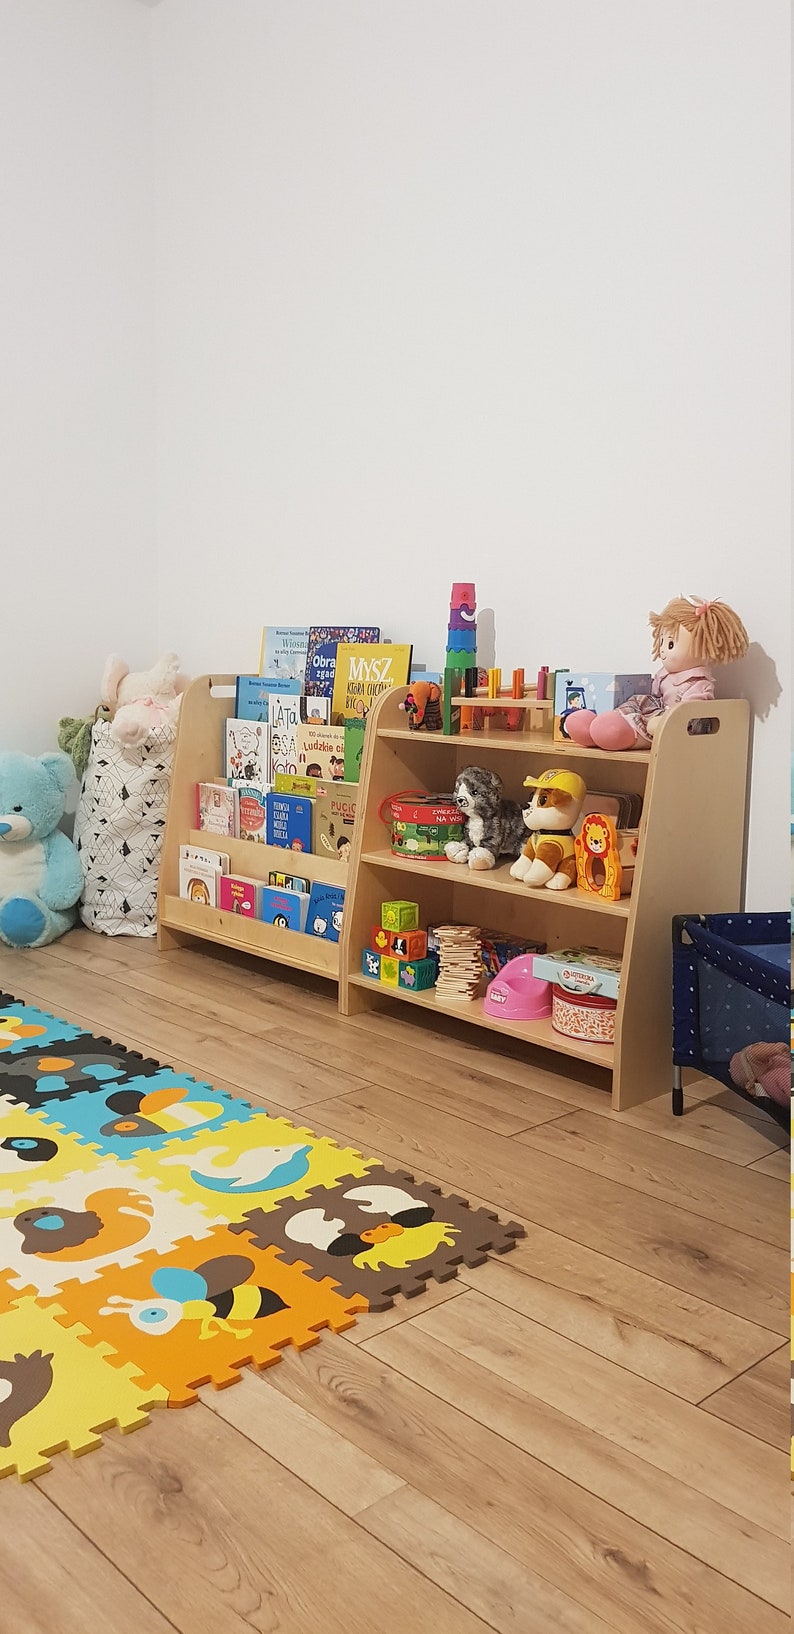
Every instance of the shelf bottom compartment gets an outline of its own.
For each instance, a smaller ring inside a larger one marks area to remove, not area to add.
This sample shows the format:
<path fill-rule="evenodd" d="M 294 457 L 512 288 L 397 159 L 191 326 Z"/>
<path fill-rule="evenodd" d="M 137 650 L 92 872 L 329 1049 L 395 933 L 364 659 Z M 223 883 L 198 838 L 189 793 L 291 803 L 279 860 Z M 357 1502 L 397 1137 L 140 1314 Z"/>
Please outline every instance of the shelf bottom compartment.
<path fill-rule="evenodd" d="M 339 944 L 303 933 L 290 930 L 168 895 L 161 904 L 158 923 L 169 929 L 193 935 L 303 971 L 337 981 L 339 973 Z"/>
<path fill-rule="evenodd" d="M 353 973 L 347 978 L 351 985 L 369 992 L 373 998 L 395 999 L 483 1027 L 498 1033 L 519 1039 L 528 1044 L 539 1046 L 612 1070 L 614 1063 L 614 1045 L 589 1043 L 559 1033 L 554 1030 L 550 1019 L 522 1022 L 512 1022 L 494 1019 L 484 1011 L 482 997 L 471 1001 L 458 1001 L 441 999 L 434 988 L 419 992 L 411 992 L 403 988 L 394 988 L 372 980 L 360 973 Z"/>

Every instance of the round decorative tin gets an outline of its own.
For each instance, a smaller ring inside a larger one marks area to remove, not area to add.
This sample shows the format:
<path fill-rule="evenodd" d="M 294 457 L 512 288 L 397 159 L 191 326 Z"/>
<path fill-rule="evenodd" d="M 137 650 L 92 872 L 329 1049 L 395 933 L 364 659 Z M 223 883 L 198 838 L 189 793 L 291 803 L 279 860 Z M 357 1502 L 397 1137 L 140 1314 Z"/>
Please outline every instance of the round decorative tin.
<path fill-rule="evenodd" d="M 552 998 L 552 1027 L 559 1033 L 593 1043 L 614 1043 L 616 999 L 602 997 L 600 993 L 574 994 L 555 983 Z"/>
<path fill-rule="evenodd" d="M 447 796 L 410 791 L 389 797 L 382 803 L 381 814 L 387 822 L 390 816 L 391 848 L 394 855 L 414 855 L 430 860 L 444 860 L 447 842 L 464 839 L 465 819 L 459 807 Z"/>

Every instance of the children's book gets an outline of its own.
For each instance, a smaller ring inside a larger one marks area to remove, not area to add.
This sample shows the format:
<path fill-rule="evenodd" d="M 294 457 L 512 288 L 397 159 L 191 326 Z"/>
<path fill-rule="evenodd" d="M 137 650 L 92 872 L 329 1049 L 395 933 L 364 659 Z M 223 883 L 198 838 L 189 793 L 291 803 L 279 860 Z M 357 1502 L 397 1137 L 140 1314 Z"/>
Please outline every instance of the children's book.
<path fill-rule="evenodd" d="M 268 780 L 268 758 L 269 726 L 264 723 L 227 717 L 225 725 L 226 758 L 225 762 L 227 778 L 232 785 L 249 784 L 264 787 Z"/>
<path fill-rule="evenodd" d="M 296 851 L 310 852 L 312 848 L 312 802 L 303 796 L 271 792 L 267 796 L 267 842 L 271 845 Z"/>
<path fill-rule="evenodd" d="M 268 882 L 270 886 L 275 886 L 281 889 L 296 892 L 300 894 L 309 894 L 309 881 L 302 877 L 271 870 L 268 876 Z"/>
<path fill-rule="evenodd" d="M 342 781 L 344 777 L 344 726 L 316 725 L 310 723 L 300 723 L 297 733 L 299 775 L 325 781 Z"/>
<path fill-rule="evenodd" d="M 180 897 L 196 903 L 214 908 L 218 906 L 219 882 L 222 877 L 221 870 L 215 865 L 190 861 L 180 856 L 179 871 L 179 891 Z"/>
<path fill-rule="evenodd" d="M 558 742 L 569 741 L 565 726 L 566 715 L 575 710 L 587 709 L 599 714 L 616 709 L 636 694 L 650 693 L 652 678 L 650 674 L 556 671 L 554 679 L 554 721 L 553 740 Z"/>
<path fill-rule="evenodd" d="M 314 852 L 347 863 L 350 855 L 359 789 L 357 783 L 333 782 L 329 784 L 318 783 L 314 809 Z"/>
<path fill-rule="evenodd" d="M 259 675 L 273 677 L 279 682 L 284 679 L 297 680 L 302 686 L 305 674 L 310 628 L 268 626 L 263 629 L 260 653 Z"/>
<path fill-rule="evenodd" d="M 310 627 L 305 677 L 305 694 L 331 698 L 333 693 L 337 651 L 340 644 L 371 644 L 380 641 L 380 630 L 376 627 Z"/>
<path fill-rule="evenodd" d="M 200 864 L 212 868 L 216 868 L 222 873 L 228 873 L 230 866 L 229 854 L 188 844 L 180 845 L 180 861 L 184 861 L 194 864 Z"/>
<path fill-rule="evenodd" d="M 264 790 L 254 785 L 242 784 L 238 787 L 239 826 L 239 839 L 263 844 L 266 839 L 266 805 L 267 795 Z"/>
<path fill-rule="evenodd" d="M 342 723 L 349 718 L 363 718 L 382 691 L 408 683 L 412 653 L 412 646 L 387 643 L 367 644 L 340 644 L 337 653 L 331 712 L 332 723 Z"/>
<path fill-rule="evenodd" d="M 309 895 L 288 889 L 281 889 L 270 886 L 261 886 L 260 917 L 265 922 L 296 931 L 301 931 L 305 929 L 309 900 Z"/>
<path fill-rule="evenodd" d="M 345 893 L 343 888 L 314 882 L 311 890 L 306 927 L 307 933 L 338 943 L 341 929 Z"/>
<path fill-rule="evenodd" d="M 318 695 L 307 696 L 303 695 L 301 699 L 301 720 L 316 726 L 329 723 L 331 702 L 330 697 Z"/>
<path fill-rule="evenodd" d="M 361 765 L 365 734 L 366 718 L 352 717 L 344 722 L 344 780 L 348 783 L 358 783 L 360 779 Z"/>
<path fill-rule="evenodd" d="M 273 782 L 273 788 L 276 793 L 286 793 L 299 794 L 311 798 L 315 797 L 317 779 L 313 776 L 294 775 L 285 773 L 276 773 Z"/>
<path fill-rule="evenodd" d="M 236 691 L 235 714 L 238 719 L 267 723 L 268 719 L 268 697 L 271 692 L 280 692 L 300 694 L 301 681 L 275 677 L 239 675 L 236 680 Z"/>
<path fill-rule="evenodd" d="M 219 905 L 222 910 L 248 918 L 258 918 L 259 893 L 261 888 L 257 881 L 242 876 L 221 876 L 219 888 Z"/>
<path fill-rule="evenodd" d="M 300 697 L 275 693 L 270 695 L 269 706 L 270 758 L 268 782 L 273 785 L 277 774 L 299 775 L 297 736 L 300 719 Z"/>
<path fill-rule="evenodd" d="M 199 829 L 229 837 L 237 837 L 239 832 L 238 801 L 238 792 L 236 788 L 213 783 L 198 783 L 197 788 L 197 812 Z"/>

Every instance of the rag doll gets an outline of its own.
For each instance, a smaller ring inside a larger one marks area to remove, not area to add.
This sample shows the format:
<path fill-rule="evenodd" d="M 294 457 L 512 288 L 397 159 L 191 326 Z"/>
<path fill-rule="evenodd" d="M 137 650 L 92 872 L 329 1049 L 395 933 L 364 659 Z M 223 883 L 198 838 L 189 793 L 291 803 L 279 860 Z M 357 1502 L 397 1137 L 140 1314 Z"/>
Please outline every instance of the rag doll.
<path fill-rule="evenodd" d="M 465 863 L 474 870 L 493 869 L 502 854 L 513 855 L 522 842 L 524 829 L 521 811 L 517 803 L 503 798 L 501 779 L 493 771 L 471 766 L 461 771 L 455 783 L 453 799 L 466 818 L 466 839 L 447 842 L 444 855 L 452 862 Z"/>
<path fill-rule="evenodd" d="M 678 597 L 670 601 L 660 614 L 651 613 L 649 620 L 653 634 L 653 658 L 663 664 L 652 680 L 651 693 L 632 696 L 617 709 L 600 714 L 584 709 L 567 714 L 565 728 L 569 738 L 581 746 L 594 746 L 611 751 L 647 749 L 664 713 L 679 703 L 714 699 L 713 665 L 729 663 L 744 657 L 748 646 L 747 632 L 737 614 L 724 601 L 705 601 L 691 597 Z"/>
<path fill-rule="evenodd" d="M 534 791 L 523 811 L 523 825 L 530 831 L 522 850 L 510 870 L 511 875 L 531 888 L 546 888 L 557 891 L 564 890 L 576 883 L 575 845 L 573 831 L 585 799 L 586 787 L 581 777 L 575 773 L 558 768 L 547 770 L 539 778 L 527 777 L 524 785 Z"/>

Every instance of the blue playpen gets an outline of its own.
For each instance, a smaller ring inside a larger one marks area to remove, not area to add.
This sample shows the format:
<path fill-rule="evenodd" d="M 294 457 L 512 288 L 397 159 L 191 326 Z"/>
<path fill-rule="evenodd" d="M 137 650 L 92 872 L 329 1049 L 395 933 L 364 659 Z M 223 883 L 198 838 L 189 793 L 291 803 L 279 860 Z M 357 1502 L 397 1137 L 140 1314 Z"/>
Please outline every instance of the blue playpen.
<path fill-rule="evenodd" d="M 755 1100 L 734 1084 L 728 1068 L 732 1056 L 749 1045 L 762 1042 L 782 1042 L 788 1047 L 791 1035 L 791 916 L 787 913 L 759 914 L 736 913 L 677 917 L 673 926 L 673 1113 L 683 1114 L 682 1069 L 691 1068 L 717 1079 L 755 1107 L 761 1107 L 786 1129 L 790 1124 L 790 1111 L 767 1098 Z"/>

